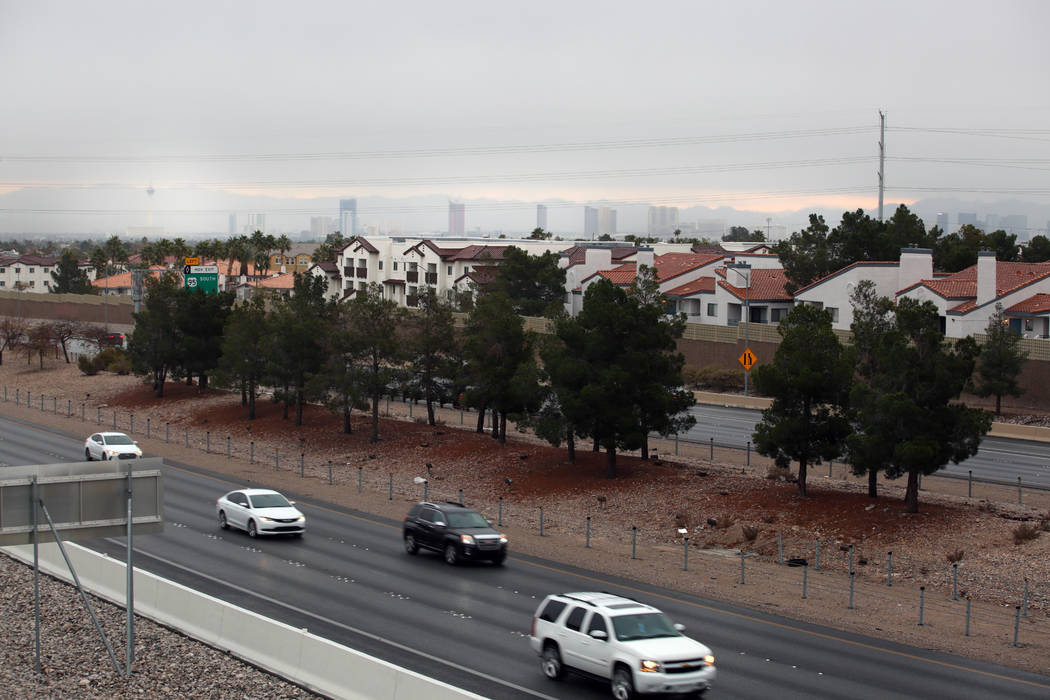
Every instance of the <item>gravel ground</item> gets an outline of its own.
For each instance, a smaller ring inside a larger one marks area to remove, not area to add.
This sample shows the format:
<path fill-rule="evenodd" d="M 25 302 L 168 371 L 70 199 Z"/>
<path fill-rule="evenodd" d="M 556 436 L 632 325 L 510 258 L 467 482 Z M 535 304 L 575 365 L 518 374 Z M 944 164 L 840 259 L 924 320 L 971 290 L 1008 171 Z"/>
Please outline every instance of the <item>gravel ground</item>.
<path fill-rule="evenodd" d="M 459 413 L 443 412 L 444 425 L 433 428 L 417 424 L 423 408 L 395 423 L 384 423 L 382 443 L 369 445 L 363 416 L 354 414 L 354 436 L 343 436 L 322 409 L 311 409 L 306 426 L 296 429 L 264 400 L 262 417 L 249 424 L 235 399 L 170 385 L 166 399 L 152 400 L 134 377 L 84 377 L 71 368 L 53 367 L 43 372 L 5 365 L 0 368 L 1 384 L 59 397 L 59 415 L 0 402 L 0 411 L 76 433 L 88 430 L 78 417 L 78 404 L 85 403 L 88 423 L 101 406 L 108 426 L 113 409 L 127 432 L 129 412 L 135 412 L 135 435 L 149 454 L 184 460 L 232 477 L 398 519 L 422 493 L 411 477 L 430 475 L 430 498 L 452 498 L 466 484 L 465 501 L 495 519 L 497 498 L 504 496 L 504 520 L 514 550 L 841 629 L 1041 672 L 1050 672 L 1050 620 L 1047 616 L 1050 578 L 1050 535 L 1016 547 L 1009 534 L 1021 519 L 1034 524 L 1050 506 L 1050 499 L 1026 496 L 1025 507 L 1009 504 L 1015 493 L 982 493 L 965 499 L 965 483 L 931 479 L 924 482 L 921 515 L 909 516 L 900 511 L 901 486 L 882 483 L 883 496 L 875 505 L 865 499 L 863 485 L 836 472 L 835 479 L 811 473 L 811 499 L 793 498 L 794 485 L 762 478 L 766 466 L 753 454 L 751 470 L 727 462 L 740 455 L 683 456 L 657 464 L 622 455 L 620 479 L 603 480 L 604 457 L 578 445 L 578 463 L 570 468 L 563 454 L 516 433 L 506 447 L 470 430 L 459 430 Z M 821 570 L 809 569 L 807 599 L 801 599 L 801 569 L 775 565 L 776 532 L 782 535 L 785 557 L 803 556 L 813 565 L 813 537 L 822 538 Z M 959 595 L 973 595 L 972 637 L 963 636 L 965 602 L 951 599 L 951 568 L 945 554 L 962 549 Z M 1014 612 L 1024 575 L 1031 579 L 1032 615 L 1021 620 L 1020 647 L 1013 647 Z M 856 552 L 855 605 L 849 610 L 848 547 L 853 544 Z M 683 544 L 675 529 L 684 523 L 691 532 L 689 571 L 683 571 Z M 759 556 L 746 557 L 747 583 L 740 584 L 740 557 L 734 554 L 742 543 Z M 919 585 L 926 585 L 925 626 L 917 626 Z M 886 551 L 894 551 L 894 587 L 885 586 Z M 106 674 L 104 653 L 87 659 L 88 667 Z M 592 516 L 591 548 L 584 548 L 584 517 Z M 636 559 L 632 559 L 631 526 L 639 527 Z M 544 506 L 545 537 L 538 536 L 538 507 Z M 749 544 L 742 539 L 744 525 L 760 530 Z M 248 464 L 247 439 L 255 441 L 255 464 Z M 152 440 L 143 438 L 145 417 L 152 418 Z M 225 435 L 232 435 L 232 460 L 225 456 Z M 327 459 L 334 463 L 333 484 L 328 485 Z M 307 453 L 301 478 L 298 469 L 299 452 Z M 166 444 L 160 430 L 167 423 L 172 443 Z M 210 432 L 211 455 L 205 453 L 205 430 Z M 273 470 L 276 448 L 280 448 L 280 471 Z M 183 448 L 187 429 L 193 451 Z M 392 500 L 386 497 L 390 478 L 394 484 Z M 167 675 L 186 673 L 173 664 Z M 66 400 L 74 417 L 65 418 Z"/>

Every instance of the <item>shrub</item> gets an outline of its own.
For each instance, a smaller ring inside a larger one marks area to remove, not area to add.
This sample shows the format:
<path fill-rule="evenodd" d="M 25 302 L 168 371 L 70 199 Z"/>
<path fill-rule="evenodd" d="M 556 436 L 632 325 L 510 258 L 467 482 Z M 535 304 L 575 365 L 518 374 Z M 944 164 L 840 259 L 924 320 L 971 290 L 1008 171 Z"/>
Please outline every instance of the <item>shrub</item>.
<path fill-rule="evenodd" d="M 716 524 L 715 526 L 721 529 L 727 529 L 732 526 L 735 522 L 734 518 L 728 515 L 720 515 L 716 520 Z"/>
<path fill-rule="evenodd" d="M 756 539 L 760 529 L 756 526 L 748 526 L 744 525 L 746 526 L 742 526 L 742 534 L 745 540 L 745 541 L 752 542 Z"/>
<path fill-rule="evenodd" d="M 773 480 L 781 479 L 782 480 L 790 480 L 792 476 L 792 473 L 789 467 L 771 464 L 767 471 L 766 478 Z"/>
<path fill-rule="evenodd" d="M 127 360 L 127 354 L 122 350 L 114 347 L 110 347 L 103 350 L 96 355 L 94 359 L 99 369 L 105 369 L 110 372 L 109 367 L 121 360 Z"/>
<path fill-rule="evenodd" d="M 964 550 L 958 549 L 947 553 L 946 556 L 947 561 L 952 564 L 957 563 L 964 558 Z"/>
<path fill-rule="evenodd" d="M 1039 524 L 1039 529 L 1045 532 L 1050 532 L 1050 513 L 1047 513 L 1041 516 Z"/>
<path fill-rule="evenodd" d="M 1034 525 L 1023 523 L 1014 528 L 1012 532 L 1015 545 L 1019 545 L 1029 541 L 1037 539 L 1041 533 L 1040 529 Z"/>
<path fill-rule="evenodd" d="M 91 376 L 98 374 L 98 370 L 93 361 L 94 358 L 90 358 L 86 356 L 82 356 L 78 358 L 77 364 L 80 371 L 86 375 Z"/>
<path fill-rule="evenodd" d="M 131 363 L 129 357 L 123 356 L 109 363 L 106 367 L 106 371 L 120 375 L 128 375 L 131 371 Z"/>
<path fill-rule="evenodd" d="M 743 390 L 743 371 L 727 368 L 716 365 L 709 365 L 702 368 L 688 367 L 683 370 L 683 380 L 694 389 L 722 392 Z"/>

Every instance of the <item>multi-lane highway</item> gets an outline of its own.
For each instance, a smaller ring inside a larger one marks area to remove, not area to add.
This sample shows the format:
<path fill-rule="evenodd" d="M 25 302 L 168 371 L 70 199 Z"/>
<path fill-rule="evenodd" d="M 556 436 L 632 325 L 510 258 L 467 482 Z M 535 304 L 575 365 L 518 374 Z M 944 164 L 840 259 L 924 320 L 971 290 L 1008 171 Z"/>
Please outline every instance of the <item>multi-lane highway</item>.
<path fill-rule="evenodd" d="M 1020 476 L 1024 484 L 1050 487 L 1050 443 L 992 437 L 986 437 L 982 442 L 978 453 L 973 457 L 957 465 L 949 464 L 945 471 L 954 474 L 965 475 L 972 469 L 974 477 L 1000 480 L 1013 483 Z M 762 418 L 759 410 L 709 405 L 694 406 L 691 410 L 697 422 L 687 435 L 688 439 L 706 443 L 712 437 L 717 444 L 743 447 L 751 439 L 755 426 Z"/>
<path fill-rule="evenodd" d="M 553 591 L 606 589 L 657 604 L 717 653 L 720 676 L 711 696 L 729 698 L 804 698 L 986 697 L 1044 698 L 1050 695 L 1050 678 L 1025 672 L 810 625 L 513 553 L 504 568 L 484 566 L 449 567 L 436 555 L 407 556 L 401 548 L 399 523 L 325 503 L 297 499 L 309 522 L 304 539 L 250 539 L 242 533 L 218 530 L 214 514 L 214 498 L 237 485 L 223 477 L 202 472 L 183 463 L 165 468 L 165 533 L 136 538 L 137 566 L 237 604 L 466 689 L 494 698 L 607 698 L 609 689 L 602 684 L 575 678 L 559 684 L 544 679 L 526 641 L 532 612 L 544 595 Z M 0 418 L 0 463 L 9 465 L 78 460 L 82 455 L 82 438 Z M 121 557 L 121 540 L 84 543 Z"/>

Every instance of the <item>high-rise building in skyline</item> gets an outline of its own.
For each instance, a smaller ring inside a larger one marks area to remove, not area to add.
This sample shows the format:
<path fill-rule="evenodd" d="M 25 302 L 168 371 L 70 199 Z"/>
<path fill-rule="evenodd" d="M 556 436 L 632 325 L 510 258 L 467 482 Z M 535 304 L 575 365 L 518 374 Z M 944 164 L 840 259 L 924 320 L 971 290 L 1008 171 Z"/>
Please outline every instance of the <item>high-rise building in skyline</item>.
<path fill-rule="evenodd" d="M 250 234 L 259 231 L 266 233 L 265 214 L 261 213 L 252 213 L 248 215 L 247 232 Z"/>
<path fill-rule="evenodd" d="M 949 214 L 945 212 L 938 212 L 936 216 L 936 224 L 941 230 L 946 232 L 949 231 Z"/>
<path fill-rule="evenodd" d="M 465 204 L 453 202 L 449 201 L 449 219 L 448 234 L 454 236 L 462 236 L 465 232 Z"/>
<path fill-rule="evenodd" d="M 237 235 L 237 215 L 238 214 L 234 213 L 229 214 L 228 229 L 228 233 L 231 237 Z"/>
<path fill-rule="evenodd" d="M 598 210 L 598 234 L 611 236 L 617 234 L 617 210 L 607 207 L 600 207 Z"/>
<path fill-rule="evenodd" d="M 347 198 L 339 200 L 339 229 L 343 236 L 347 238 L 356 234 L 358 230 L 357 219 L 357 202 L 356 198 Z"/>
<path fill-rule="evenodd" d="M 537 207 L 536 226 L 541 229 L 546 230 L 547 228 L 547 206 L 538 203 Z"/>
<path fill-rule="evenodd" d="M 324 241 L 328 235 L 335 232 L 338 228 L 336 220 L 331 217 L 310 217 L 310 229 L 311 237 L 315 240 Z"/>
<path fill-rule="evenodd" d="M 959 212 L 957 215 L 957 222 L 959 227 L 966 225 L 977 226 L 978 224 L 977 214 L 972 212 Z"/>
<path fill-rule="evenodd" d="M 584 236 L 587 238 L 592 238 L 598 235 L 598 208 L 594 207 L 586 206 L 584 208 Z"/>
<path fill-rule="evenodd" d="M 648 210 L 648 236 L 671 236 L 675 230 L 679 228 L 679 211 L 678 207 L 663 206 L 650 206 Z"/>

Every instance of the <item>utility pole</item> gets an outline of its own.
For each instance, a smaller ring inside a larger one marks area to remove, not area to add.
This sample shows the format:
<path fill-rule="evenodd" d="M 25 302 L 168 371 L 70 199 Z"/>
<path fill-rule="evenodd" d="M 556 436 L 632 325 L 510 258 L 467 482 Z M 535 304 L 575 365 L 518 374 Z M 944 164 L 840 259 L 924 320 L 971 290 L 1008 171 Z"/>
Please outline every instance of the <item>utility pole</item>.
<path fill-rule="evenodd" d="M 880 122 L 879 157 L 878 186 L 879 184 L 878 201 L 878 220 L 883 222 L 884 196 L 884 171 L 885 149 L 885 115 L 881 110 L 879 112 Z"/>

